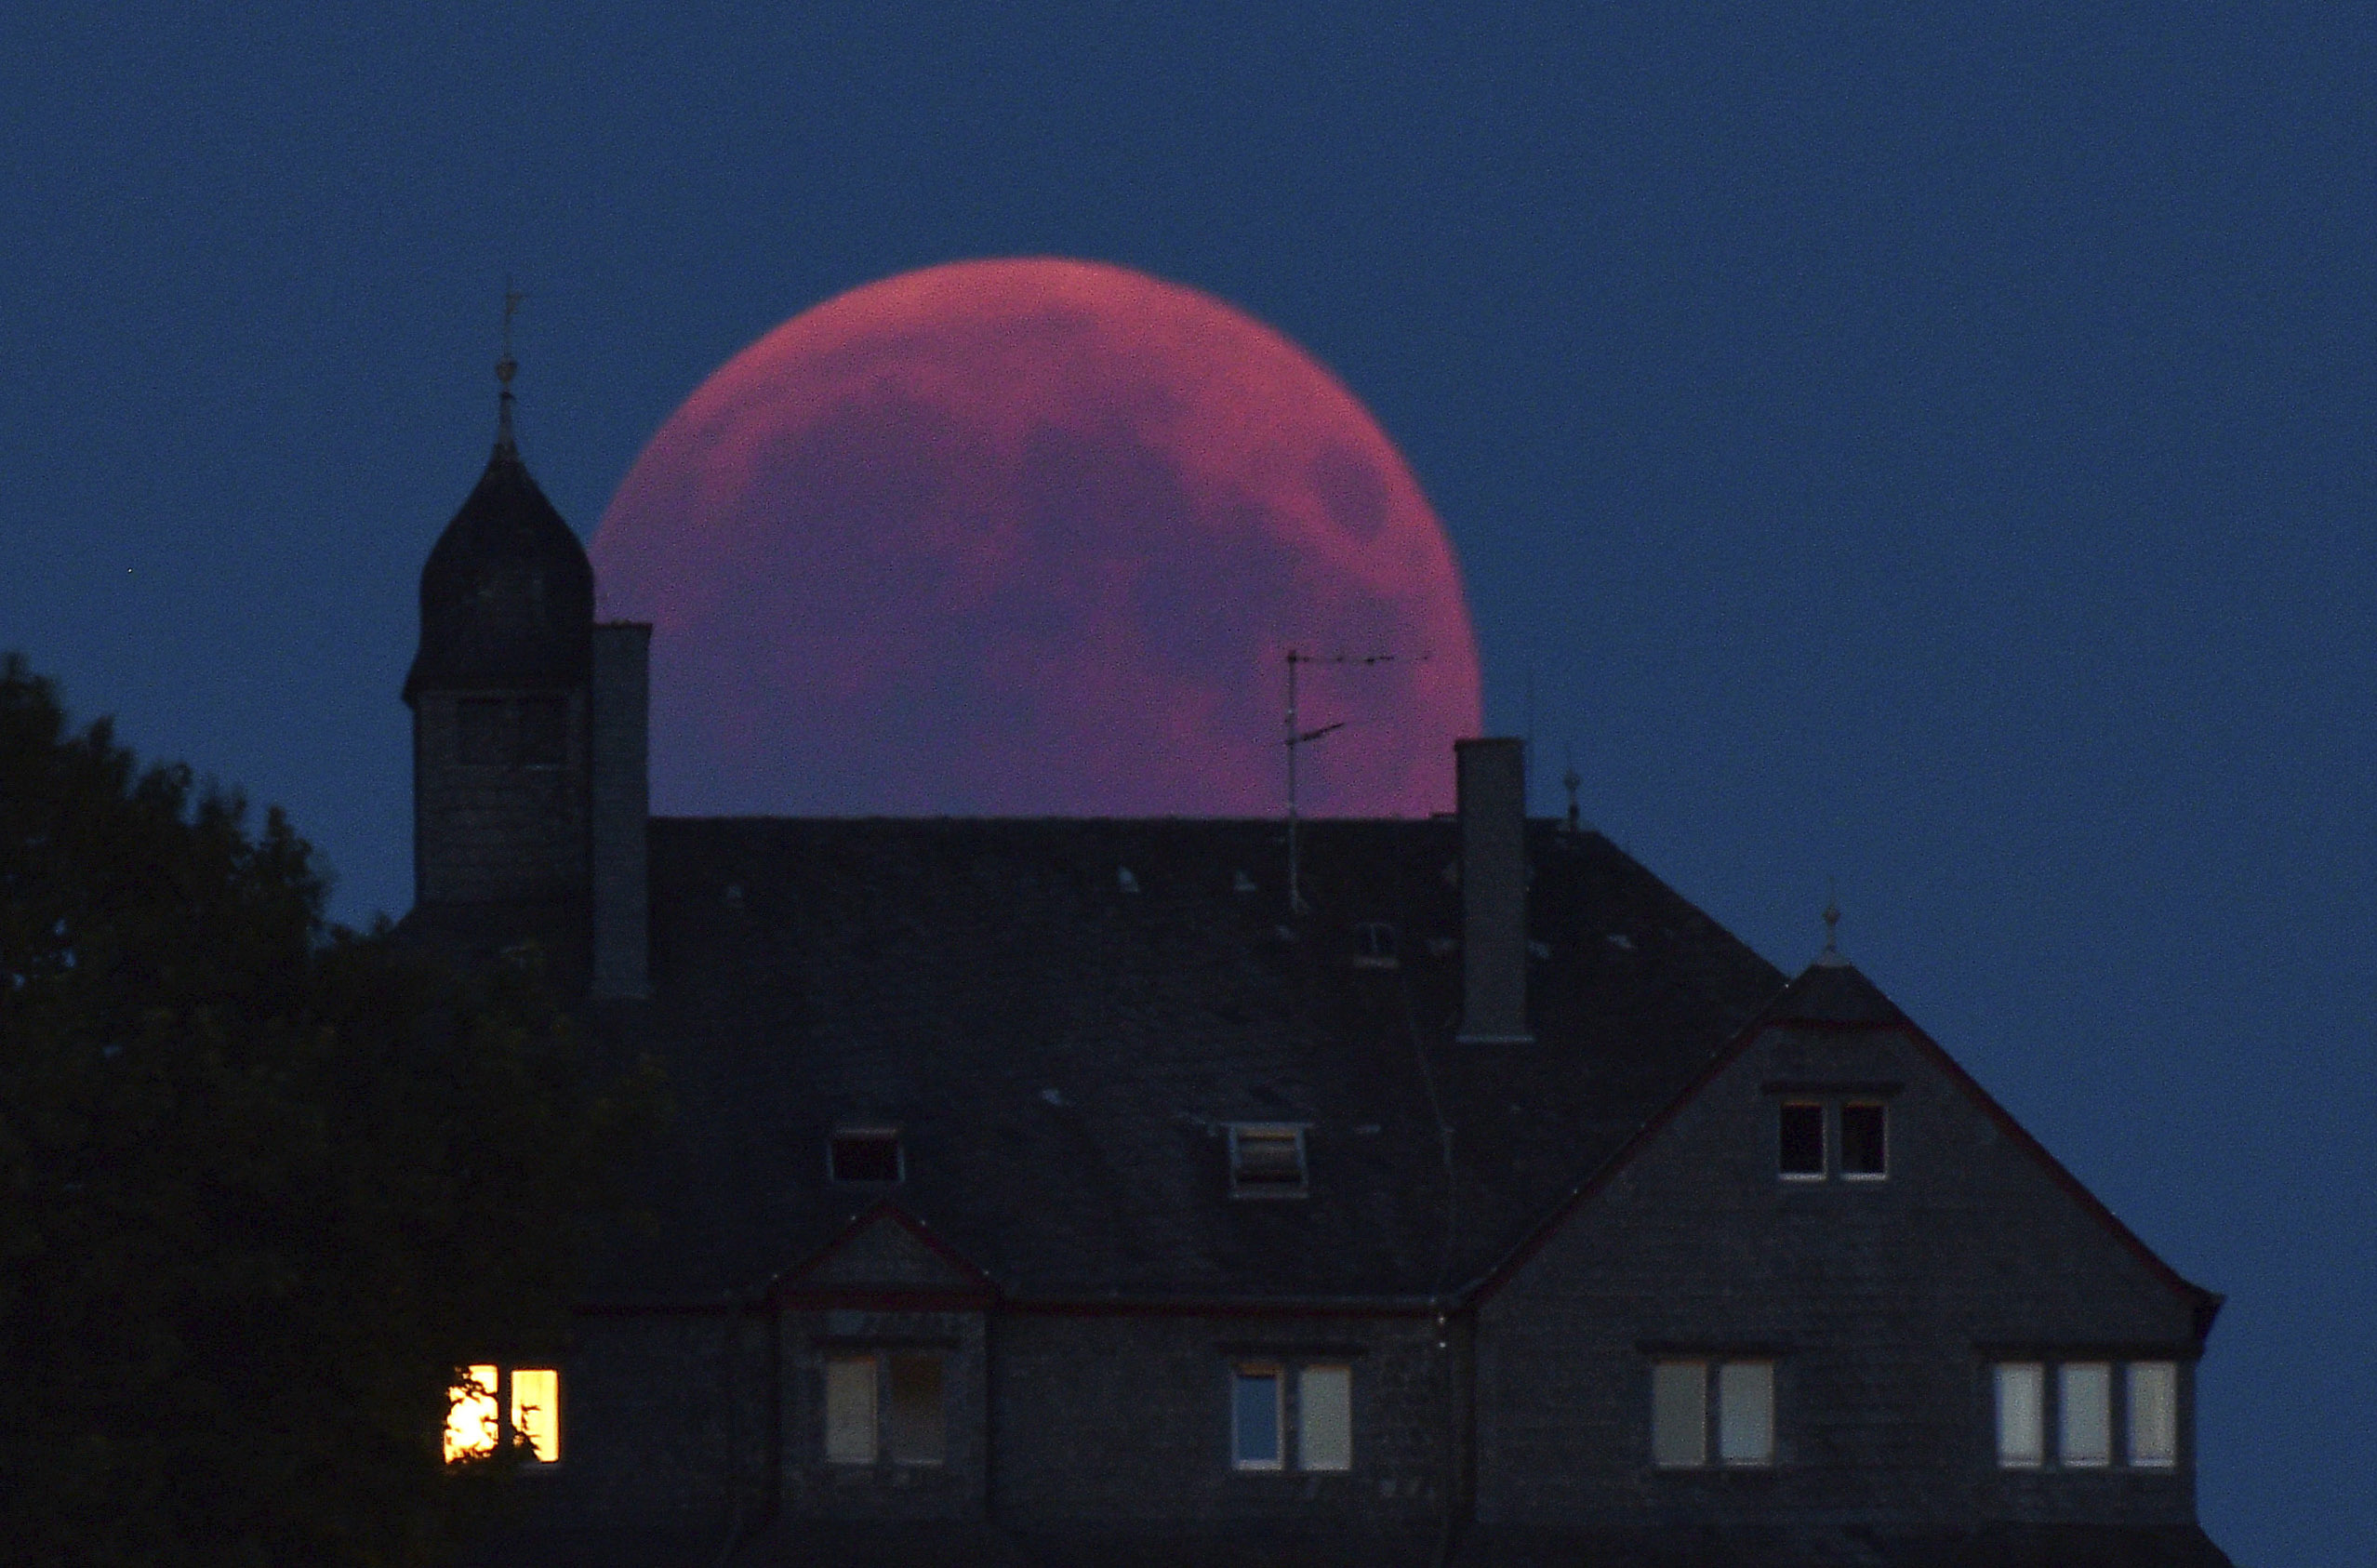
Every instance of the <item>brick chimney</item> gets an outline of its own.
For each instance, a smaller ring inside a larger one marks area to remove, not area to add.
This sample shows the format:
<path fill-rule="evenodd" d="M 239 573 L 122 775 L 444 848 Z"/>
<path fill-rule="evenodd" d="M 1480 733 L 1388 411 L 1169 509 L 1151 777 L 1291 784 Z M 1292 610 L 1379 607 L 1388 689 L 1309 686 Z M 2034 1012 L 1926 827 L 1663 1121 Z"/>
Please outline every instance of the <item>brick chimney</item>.
<path fill-rule="evenodd" d="M 1532 1042 L 1527 1020 L 1527 883 L 1523 741 L 1512 737 L 1455 741 L 1463 910 L 1463 1007 L 1458 1040 L 1466 1043 L 1523 1043 Z"/>
<path fill-rule="evenodd" d="M 620 621 L 593 627 L 591 685 L 591 817 L 592 960 L 590 991 L 594 998 L 644 998 L 648 996 L 648 658 L 652 626 Z"/>

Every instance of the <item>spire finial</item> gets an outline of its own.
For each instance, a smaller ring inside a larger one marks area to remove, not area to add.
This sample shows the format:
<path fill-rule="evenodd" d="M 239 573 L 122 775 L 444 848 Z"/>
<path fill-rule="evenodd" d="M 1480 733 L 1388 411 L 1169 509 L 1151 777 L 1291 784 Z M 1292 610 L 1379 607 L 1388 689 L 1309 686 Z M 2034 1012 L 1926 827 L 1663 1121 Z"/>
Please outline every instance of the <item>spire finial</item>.
<path fill-rule="evenodd" d="M 1581 829 L 1578 794 L 1582 780 L 1574 764 L 1573 754 L 1564 748 L 1565 770 L 1560 779 L 1567 795 L 1566 828 L 1573 834 Z"/>
<path fill-rule="evenodd" d="M 527 296 L 513 286 L 511 277 L 506 275 L 501 325 L 501 352 L 495 368 L 499 384 L 499 420 L 498 443 L 498 450 L 508 454 L 517 453 L 512 418 L 513 397 L 511 384 L 518 367 L 512 352 L 511 333 L 513 317 Z"/>
<path fill-rule="evenodd" d="M 1821 915 L 1826 926 L 1826 934 L 1825 946 L 1816 962 L 1820 965 L 1829 967 L 1844 966 L 1848 962 L 1838 948 L 1838 928 L 1842 913 L 1837 901 L 1837 879 L 1827 878 L 1827 900 Z"/>

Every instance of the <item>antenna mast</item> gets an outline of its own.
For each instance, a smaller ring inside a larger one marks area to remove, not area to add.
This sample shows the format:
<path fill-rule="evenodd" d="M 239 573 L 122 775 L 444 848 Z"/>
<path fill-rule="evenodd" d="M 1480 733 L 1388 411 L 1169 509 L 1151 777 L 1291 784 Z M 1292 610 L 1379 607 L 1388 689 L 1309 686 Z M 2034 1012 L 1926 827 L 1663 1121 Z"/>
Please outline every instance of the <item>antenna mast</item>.
<path fill-rule="evenodd" d="M 1373 666 L 1393 661 L 1397 656 L 1388 653 L 1361 656 L 1344 654 L 1326 656 L 1306 654 L 1291 646 L 1285 654 L 1287 700 L 1284 742 L 1287 753 L 1287 826 L 1289 900 L 1291 916 L 1308 911 L 1301 895 L 1298 835 L 1298 751 L 1347 725 L 1343 720 L 1308 730 L 1300 728 L 1298 698 L 1298 668 L 1305 664 Z"/>

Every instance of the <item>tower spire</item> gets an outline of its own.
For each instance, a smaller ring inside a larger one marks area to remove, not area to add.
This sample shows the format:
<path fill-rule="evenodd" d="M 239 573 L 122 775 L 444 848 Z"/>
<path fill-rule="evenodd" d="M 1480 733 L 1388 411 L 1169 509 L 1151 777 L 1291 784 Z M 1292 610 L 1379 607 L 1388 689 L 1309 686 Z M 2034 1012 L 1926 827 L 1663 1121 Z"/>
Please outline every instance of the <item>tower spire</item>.
<path fill-rule="evenodd" d="M 513 420 L 513 395 L 511 385 L 518 367 L 512 352 L 511 333 L 513 317 L 527 296 L 513 286 L 511 278 L 507 275 L 503 299 L 500 356 L 495 367 L 499 386 L 498 429 L 497 449 L 501 455 L 517 456 Z"/>

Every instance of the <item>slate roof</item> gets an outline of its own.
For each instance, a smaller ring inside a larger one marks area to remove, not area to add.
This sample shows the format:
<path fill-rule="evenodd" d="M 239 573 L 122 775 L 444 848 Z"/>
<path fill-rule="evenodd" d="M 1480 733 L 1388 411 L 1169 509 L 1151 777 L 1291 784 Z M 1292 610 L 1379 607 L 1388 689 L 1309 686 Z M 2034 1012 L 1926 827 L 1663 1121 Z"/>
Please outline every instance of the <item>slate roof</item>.
<path fill-rule="evenodd" d="M 436 541 L 423 566 L 419 590 L 421 637 L 403 691 L 408 703 L 423 689 L 456 690 L 577 685 L 586 681 L 591 657 L 587 633 L 593 613 L 593 573 L 581 543 L 540 490 L 508 437 L 498 441 L 482 475 Z"/>
<path fill-rule="evenodd" d="M 677 1116 L 645 1174 L 655 1229 L 614 1237 L 596 1276 L 595 1300 L 622 1307 L 746 1299 L 812 1257 L 884 1195 L 1011 1298 L 1119 1302 L 1425 1305 L 1479 1278 L 1688 1085 L 1784 983 L 1780 974 L 1603 837 L 1545 821 L 1529 824 L 1532 1044 L 1458 1044 L 1460 898 L 1454 820 L 1322 820 L 1301 831 L 1308 912 L 1288 912 L 1281 821 L 1213 819 L 655 819 L 650 827 L 654 999 L 605 1006 L 595 1017 L 612 1045 L 662 1057 Z M 1308 1127 L 1309 1198 L 1231 1199 L 1223 1129 L 1230 1122 L 1290 1122 Z M 826 1143 L 836 1124 L 897 1125 L 909 1177 L 890 1192 L 828 1182 Z M 1377 921 L 1395 928 L 1394 967 L 1357 964 L 1357 926 Z"/>

